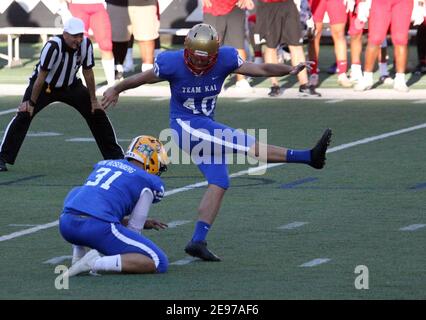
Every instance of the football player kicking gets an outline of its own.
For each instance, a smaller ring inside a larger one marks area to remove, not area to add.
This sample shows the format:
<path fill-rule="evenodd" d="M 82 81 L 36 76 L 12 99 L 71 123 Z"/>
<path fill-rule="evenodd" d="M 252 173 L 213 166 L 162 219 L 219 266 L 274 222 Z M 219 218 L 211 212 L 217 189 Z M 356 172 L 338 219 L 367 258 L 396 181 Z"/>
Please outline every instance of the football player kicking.
<path fill-rule="evenodd" d="M 72 189 L 65 200 L 64 208 L 59 221 L 60 232 L 63 238 L 74 245 L 73 264 L 63 276 L 74 276 L 83 272 L 162 273 L 166 272 L 168 267 L 168 259 L 164 252 L 151 241 L 140 233 L 142 229 L 165 229 L 166 225 L 154 219 L 147 219 L 148 214 L 151 204 L 160 201 L 164 194 L 164 186 L 162 181 L 158 176 L 167 169 L 167 155 L 162 144 L 155 138 L 148 136 L 139 136 L 132 141 L 125 155 L 125 159 L 117 160 L 105 160 L 97 163 L 83 186 Z M 78 253 L 84 252 L 83 247 L 94 248 L 81 257 L 74 256 Z"/>
<path fill-rule="evenodd" d="M 226 77 L 232 73 L 255 77 L 283 76 L 288 74 L 296 75 L 305 68 L 309 68 L 311 62 L 303 62 L 294 67 L 281 64 L 255 64 L 242 61 L 235 48 L 224 46 L 220 47 L 217 32 L 211 25 L 199 24 L 191 28 L 185 40 L 184 50 L 164 52 L 158 55 L 153 69 L 133 76 L 126 79 L 105 92 L 102 102 L 104 108 L 116 104 L 120 92 L 146 84 L 167 80 L 170 84 L 171 93 L 170 108 L 170 125 L 174 132 L 175 141 L 183 151 L 189 153 L 209 184 L 198 208 L 198 218 L 192 238 L 186 246 L 185 251 L 190 255 L 208 261 L 220 261 L 220 258 L 208 250 L 205 238 L 218 213 L 225 193 L 229 186 L 229 177 L 225 153 L 243 153 L 269 163 L 280 163 L 285 162 L 304 163 L 318 169 L 324 168 L 325 154 L 333 132 L 327 128 L 313 150 L 294 150 L 260 143 L 252 137 L 213 120 L 216 101 Z M 209 144 L 210 148 L 205 148 L 202 157 L 196 152 L 198 143 Z M 226 134 L 218 135 L 218 132 L 232 132 L 232 140 Z M 206 161 L 206 152 L 210 150 Z"/>

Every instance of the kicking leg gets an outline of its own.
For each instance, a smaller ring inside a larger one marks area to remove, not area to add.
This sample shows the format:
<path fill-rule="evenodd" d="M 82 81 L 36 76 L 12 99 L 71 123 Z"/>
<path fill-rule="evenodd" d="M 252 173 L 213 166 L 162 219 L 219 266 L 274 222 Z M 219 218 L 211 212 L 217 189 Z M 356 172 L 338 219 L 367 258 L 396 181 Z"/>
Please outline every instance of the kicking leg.
<path fill-rule="evenodd" d="M 309 165 L 316 169 L 321 169 L 324 167 L 326 158 L 325 154 L 331 141 L 332 132 L 331 129 L 326 129 L 314 148 L 305 150 L 294 150 L 272 145 L 265 145 L 257 142 L 252 146 L 248 152 L 249 156 L 259 159 L 264 162 L 271 163 L 280 163 L 284 162 L 291 163 L 304 163 Z"/>

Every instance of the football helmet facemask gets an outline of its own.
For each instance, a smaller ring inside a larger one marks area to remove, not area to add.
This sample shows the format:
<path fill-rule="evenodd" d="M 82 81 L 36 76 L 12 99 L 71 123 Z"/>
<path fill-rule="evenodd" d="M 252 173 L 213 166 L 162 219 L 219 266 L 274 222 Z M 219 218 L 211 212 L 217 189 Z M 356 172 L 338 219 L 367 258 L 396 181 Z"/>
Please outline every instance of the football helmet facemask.
<path fill-rule="evenodd" d="M 207 73 L 215 64 L 217 60 L 219 48 L 219 39 L 217 31 L 210 25 L 201 23 L 196 25 L 190 29 L 185 39 L 184 46 L 184 60 L 189 69 L 197 76 Z"/>
<path fill-rule="evenodd" d="M 164 147 L 162 143 L 158 139 L 151 136 L 143 135 L 137 137 L 133 139 L 127 150 L 125 154 L 125 158 L 128 159 L 129 158 L 138 161 L 143 164 L 143 168 L 149 173 L 159 175 L 167 170 L 168 157 Z"/>

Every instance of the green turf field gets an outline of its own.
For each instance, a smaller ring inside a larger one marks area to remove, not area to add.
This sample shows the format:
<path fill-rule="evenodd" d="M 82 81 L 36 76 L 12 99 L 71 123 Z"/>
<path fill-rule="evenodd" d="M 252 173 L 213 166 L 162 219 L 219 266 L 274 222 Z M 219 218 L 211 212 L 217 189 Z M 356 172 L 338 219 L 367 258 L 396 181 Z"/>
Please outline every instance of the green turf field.
<path fill-rule="evenodd" d="M 426 123 L 425 105 L 404 101 L 344 101 L 331 104 L 326 101 L 300 100 L 260 100 L 242 103 L 238 100 L 220 99 L 216 111 L 218 120 L 236 128 L 268 128 L 268 142 L 298 148 L 311 147 L 327 126 L 335 131 L 326 169 L 318 171 L 303 165 L 285 165 L 269 169 L 263 176 L 243 175 L 232 180 L 221 211 L 208 237 L 209 247 L 224 259 L 219 263 L 194 262 L 183 265 L 170 265 L 169 272 L 163 275 L 125 275 L 81 276 L 70 279 L 69 290 L 55 290 L 55 265 L 42 263 L 50 259 L 71 254 L 70 246 L 61 237 L 56 226 L 7 240 L 3 237 L 32 226 L 10 226 L 14 224 L 42 225 L 56 221 L 60 213 L 63 199 L 71 187 L 81 184 L 94 163 L 100 159 L 100 154 L 94 142 L 67 142 L 68 138 L 91 138 L 88 128 L 73 109 L 61 104 L 54 104 L 38 115 L 30 129 L 31 134 L 47 132 L 60 134 L 55 136 L 27 136 L 15 166 L 9 166 L 9 172 L 0 174 L 0 250 L 1 254 L 0 299 L 248 299 L 426 299 L 426 257 L 425 253 L 426 227 L 409 232 L 398 229 L 415 224 L 426 224 L 425 211 L 426 181 L 426 127 L 360 144 L 359 140 Z M 146 235 L 164 249 L 172 263 L 186 258 L 183 248 L 191 236 L 196 215 L 196 208 L 205 188 L 198 188 L 168 196 L 152 209 L 151 216 L 166 222 L 188 220 L 192 222 L 159 232 L 147 231 Z M 140 134 L 158 135 L 161 130 L 168 127 L 168 101 L 153 101 L 148 98 L 121 98 L 119 106 L 108 111 L 122 145 L 126 147 L 128 139 Z M 172 165 L 164 178 L 168 191 L 204 180 L 194 165 Z M 3 130 L 13 115 L 1 112 L 16 107 L 21 97 L 0 97 L 0 129 Z M 369 290 L 357 290 L 354 285 L 357 265 L 366 265 L 369 271 Z M 320 257 L 330 261 L 311 267 L 299 266 Z M 302 226 L 292 229 L 278 229 L 293 222 L 306 222 Z M 245 166 L 230 166 L 230 172 L 245 170 Z M 342 149 L 334 148 L 352 142 L 357 142 Z"/>

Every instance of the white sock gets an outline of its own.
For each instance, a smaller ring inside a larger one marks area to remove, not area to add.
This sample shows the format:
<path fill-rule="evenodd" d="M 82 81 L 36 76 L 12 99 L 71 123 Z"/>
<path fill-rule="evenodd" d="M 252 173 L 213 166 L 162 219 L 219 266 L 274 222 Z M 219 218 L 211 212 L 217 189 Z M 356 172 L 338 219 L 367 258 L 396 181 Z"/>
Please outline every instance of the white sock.
<path fill-rule="evenodd" d="M 124 64 L 127 64 L 132 63 L 133 65 L 133 50 L 132 48 L 128 48 L 126 54 Z"/>
<path fill-rule="evenodd" d="M 358 73 L 356 74 L 362 73 L 362 69 L 360 64 L 351 64 L 351 73 Z"/>
<path fill-rule="evenodd" d="M 114 59 L 103 59 L 101 60 L 105 75 L 108 85 L 109 86 L 111 86 L 115 84 L 115 70 Z"/>
<path fill-rule="evenodd" d="M 118 63 L 115 67 L 115 69 L 118 73 L 119 72 L 123 73 L 124 71 L 123 65 L 119 64 Z"/>
<path fill-rule="evenodd" d="M 387 76 L 389 75 L 388 70 L 388 66 L 386 62 L 381 62 L 380 64 L 379 62 L 379 67 L 380 75 L 383 76 Z"/>
<path fill-rule="evenodd" d="M 96 272 L 101 271 L 117 272 L 121 272 L 122 268 L 121 255 L 115 255 L 113 256 L 105 256 L 97 259 L 92 269 L 92 270 Z"/>
<path fill-rule="evenodd" d="M 395 78 L 395 82 L 404 82 L 405 84 L 405 73 L 396 73 Z"/>
<path fill-rule="evenodd" d="M 373 81 L 373 73 L 371 72 L 364 72 L 363 76 L 365 81 L 369 83 L 372 83 Z"/>
<path fill-rule="evenodd" d="M 141 67 L 141 71 L 143 72 L 149 70 L 153 68 L 153 64 L 149 64 L 143 63 Z"/>

